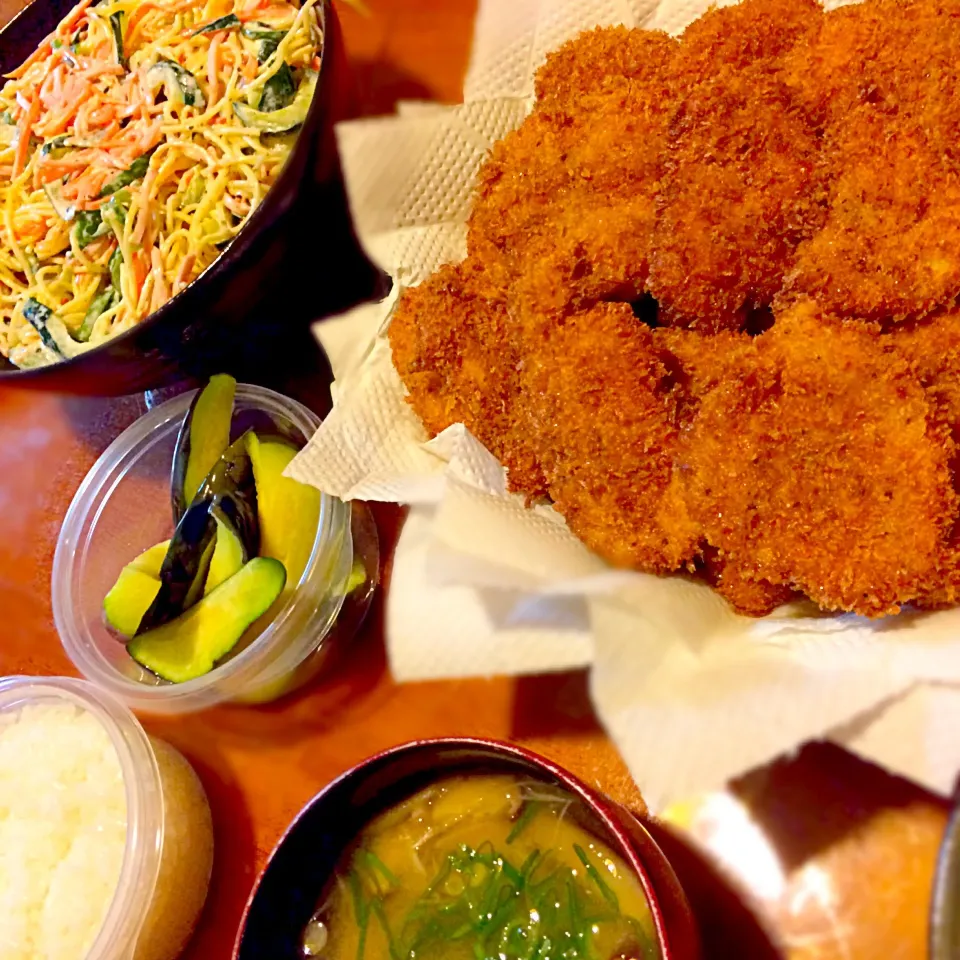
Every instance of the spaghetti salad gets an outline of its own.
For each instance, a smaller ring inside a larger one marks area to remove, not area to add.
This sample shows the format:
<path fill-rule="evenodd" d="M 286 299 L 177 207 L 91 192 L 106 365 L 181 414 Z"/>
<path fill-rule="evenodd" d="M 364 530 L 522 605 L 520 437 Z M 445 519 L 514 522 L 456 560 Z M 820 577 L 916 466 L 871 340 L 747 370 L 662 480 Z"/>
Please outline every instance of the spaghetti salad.
<path fill-rule="evenodd" d="M 11 73 L 0 91 L 0 352 L 19 367 L 32 367 L 75 356 L 140 322 L 208 268 L 238 231 L 277 178 L 308 110 L 316 84 L 322 40 L 316 0 L 295 3 L 266 0 L 100 0 L 81 0 L 27 61 Z"/>

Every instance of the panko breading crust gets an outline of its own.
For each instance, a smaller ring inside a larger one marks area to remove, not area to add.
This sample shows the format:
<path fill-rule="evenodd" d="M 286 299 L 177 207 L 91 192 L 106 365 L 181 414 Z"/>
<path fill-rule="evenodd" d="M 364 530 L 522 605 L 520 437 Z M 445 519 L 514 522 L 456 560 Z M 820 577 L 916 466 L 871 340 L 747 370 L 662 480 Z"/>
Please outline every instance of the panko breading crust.
<path fill-rule="evenodd" d="M 548 498 L 586 544 L 614 565 L 662 574 L 698 573 L 742 612 L 758 616 L 801 594 L 825 608 L 882 617 L 905 606 L 934 607 L 960 603 L 960 518 L 957 475 L 960 395 L 960 193 L 960 0 L 872 0 L 824 14 L 812 0 L 746 0 L 701 16 L 678 40 L 653 31 L 606 28 L 586 32 L 547 58 L 537 77 L 537 104 L 523 125 L 495 146 L 480 175 L 468 232 L 468 257 L 403 294 L 389 329 L 395 364 L 414 407 L 432 433 L 461 421 L 506 465 L 510 487 L 530 500 Z"/>

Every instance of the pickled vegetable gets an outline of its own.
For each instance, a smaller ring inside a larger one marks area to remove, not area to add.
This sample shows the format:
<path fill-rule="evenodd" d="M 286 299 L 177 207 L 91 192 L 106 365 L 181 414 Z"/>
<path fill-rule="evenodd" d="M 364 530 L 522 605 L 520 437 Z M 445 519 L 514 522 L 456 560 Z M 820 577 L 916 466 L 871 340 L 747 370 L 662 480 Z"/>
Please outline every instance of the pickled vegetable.
<path fill-rule="evenodd" d="M 257 506 L 261 540 L 260 554 L 280 560 L 285 566 L 289 587 L 294 588 L 299 581 L 309 561 L 315 540 L 322 496 L 317 489 L 284 476 L 283 472 L 299 451 L 284 441 L 262 440 L 255 434 L 247 434 L 247 446 L 253 468 L 257 493 Z"/>
<path fill-rule="evenodd" d="M 161 678 L 177 683 L 192 680 L 210 671 L 216 663 L 230 652 L 250 625 L 270 607 L 282 591 L 287 578 L 281 562 L 268 558 L 255 558 L 178 618 L 134 638 L 127 647 L 128 652 L 140 664 Z"/>
<path fill-rule="evenodd" d="M 216 374 L 194 398 L 178 436 L 173 463 L 172 490 L 175 521 L 179 521 L 198 492 L 201 485 L 230 443 L 230 432 L 236 384 L 234 377 Z"/>

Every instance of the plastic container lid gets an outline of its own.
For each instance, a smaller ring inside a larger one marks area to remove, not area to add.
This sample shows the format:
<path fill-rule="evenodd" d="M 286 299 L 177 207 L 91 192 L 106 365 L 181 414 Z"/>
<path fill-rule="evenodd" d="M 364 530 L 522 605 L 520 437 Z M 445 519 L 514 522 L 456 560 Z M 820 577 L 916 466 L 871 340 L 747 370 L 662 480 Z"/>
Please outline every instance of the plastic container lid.
<path fill-rule="evenodd" d="M 101 603 L 124 565 L 150 546 L 170 537 L 174 527 L 170 501 L 170 473 L 177 435 L 195 392 L 191 391 L 164 403 L 142 416 L 110 445 L 84 479 L 66 514 L 57 544 L 52 573 L 52 602 L 55 622 L 67 654 L 85 677 L 135 710 L 156 713 L 182 713 L 202 709 L 223 701 L 257 699 L 259 692 L 280 686 L 305 660 L 315 656 L 335 622 L 344 601 L 344 590 L 353 562 L 350 506 L 332 496 L 322 494 L 319 522 L 311 556 L 296 590 L 268 627 L 258 637 L 204 676 L 179 684 L 166 683 L 136 663 L 127 653 L 124 644 L 105 626 Z M 234 417 L 263 411 L 309 440 L 320 420 L 302 404 L 266 388 L 237 384 Z"/>

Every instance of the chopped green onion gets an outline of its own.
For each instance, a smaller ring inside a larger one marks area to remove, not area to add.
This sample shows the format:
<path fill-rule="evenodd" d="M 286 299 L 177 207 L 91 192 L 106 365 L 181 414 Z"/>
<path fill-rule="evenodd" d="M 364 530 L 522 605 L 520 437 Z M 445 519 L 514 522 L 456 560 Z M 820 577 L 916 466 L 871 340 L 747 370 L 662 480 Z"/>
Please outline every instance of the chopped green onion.
<path fill-rule="evenodd" d="M 534 818 L 539 809 L 538 801 L 532 800 L 528 800 L 524 802 L 523 809 L 506 839 L 506 843 L 510 844 L 518 837 Z"/>
<path fill-rule="evenodd" d="M 589 859 L 588 854 L 578 845 L 574 843 L 574 850 L 578 858 L 584 866 L 587 874 L 597 886 L 604 898 L 614 910 L 619 910 L 619 902 L 615 892 L 609 886 L 604 880 L 597 869 Z"/>

